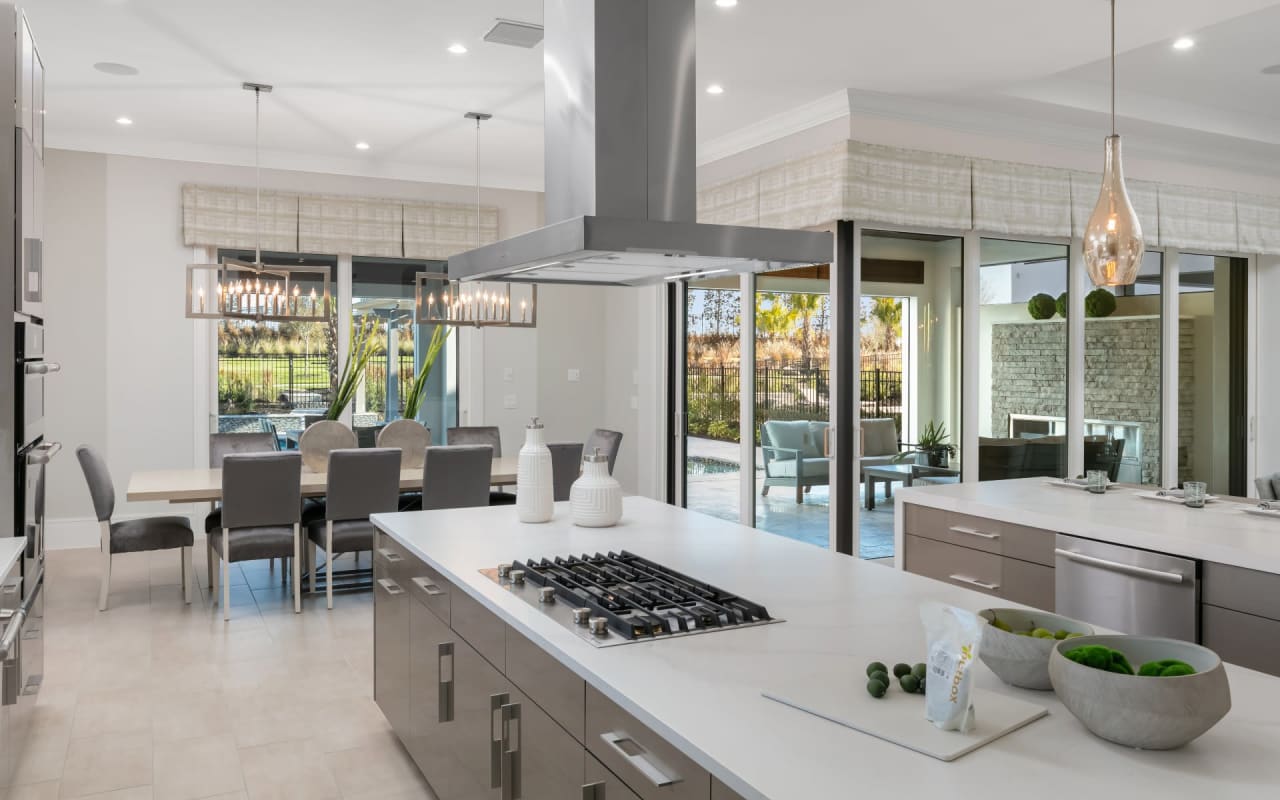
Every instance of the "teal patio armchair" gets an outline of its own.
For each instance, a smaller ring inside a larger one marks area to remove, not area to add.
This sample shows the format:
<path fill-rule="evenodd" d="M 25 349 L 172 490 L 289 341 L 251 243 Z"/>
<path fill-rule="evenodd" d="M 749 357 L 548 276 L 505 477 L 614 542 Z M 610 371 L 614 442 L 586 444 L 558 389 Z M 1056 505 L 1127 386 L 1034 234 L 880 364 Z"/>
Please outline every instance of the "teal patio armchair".
<path fill-rule="evenodd" d="M 803 503 L 803 494 L 813 486 L 829 486 L 830 458 L 824 454 L 824 442 L 828 423 L 819 421 L 797 421 L 769 420 L 761 425 L 761 445 L 765 475 L 762 495 L 766 495 L 772 486 L 787 486 L 794 488 L 796 504 Z"/>

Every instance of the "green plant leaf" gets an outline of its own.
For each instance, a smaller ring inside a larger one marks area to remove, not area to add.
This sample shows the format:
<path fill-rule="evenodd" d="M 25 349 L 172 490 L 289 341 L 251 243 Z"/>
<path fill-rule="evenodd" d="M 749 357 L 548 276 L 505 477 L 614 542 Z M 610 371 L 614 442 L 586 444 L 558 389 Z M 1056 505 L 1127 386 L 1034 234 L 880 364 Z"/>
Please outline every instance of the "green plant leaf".
<path fill-rule="evenodd" d="M 437 359 L 452 331 L 450 326 L 438 325 L 434 330 L 419 371 L 405 398 L 404 419 L 416 419 L 426 395 L 426 383 Z"/>

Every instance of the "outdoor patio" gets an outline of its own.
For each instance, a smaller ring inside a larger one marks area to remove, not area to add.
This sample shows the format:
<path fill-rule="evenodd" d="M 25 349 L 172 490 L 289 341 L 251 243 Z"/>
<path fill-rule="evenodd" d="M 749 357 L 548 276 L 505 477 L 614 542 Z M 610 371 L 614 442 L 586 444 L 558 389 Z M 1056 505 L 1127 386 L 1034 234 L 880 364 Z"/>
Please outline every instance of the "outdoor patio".
<path fill-rule="evenodd" d="M 731 521 L 738 521 L 739 493 L 738 444 L 697 437 L 689 437 L 687 456 L 691 471 L 688 475 L 687 508 Z M 756 448 L 756 528 L 821 547 L 828 546 L 829 492 L 827 487 L 814 487 L 801 504 L 795 504 L 793 492 L 776 488 L 767 496 L 760 496 L 763 479 L 762 456 Z M 892 557 L 894 553 L 894 510 L 892 501 L 885 500 L 882 492 L 877 492 L 877 508 L 870 512 L 865 509 L 860 490 L 860 557 L 867 559 Z"/>

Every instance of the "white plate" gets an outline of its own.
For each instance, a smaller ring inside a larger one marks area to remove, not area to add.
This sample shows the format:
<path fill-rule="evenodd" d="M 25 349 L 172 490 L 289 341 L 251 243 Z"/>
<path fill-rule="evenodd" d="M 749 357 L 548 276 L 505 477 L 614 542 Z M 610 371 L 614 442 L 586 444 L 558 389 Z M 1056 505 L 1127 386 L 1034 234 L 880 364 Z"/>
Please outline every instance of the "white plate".
<path fill-rule="evenodd" d="M 1243 512 L 1254 515 L 1276 518 L 1280 518 L 1280 510 L 1276 509 L 1265 509 L 1254 506 L 1249 506 L 1241 509 Z"/>
<path fill-rule="evenodd" d="M 1184 505 L 1184 498 L 1176 496 L 1158 495 L 1155 491 L 1139 493 L 1137 496 L 1141 498 Z M 1206 495 L 1205 498 L 1206 503 L 1218 501 L 1219 498 L 1214 495 Z"/>

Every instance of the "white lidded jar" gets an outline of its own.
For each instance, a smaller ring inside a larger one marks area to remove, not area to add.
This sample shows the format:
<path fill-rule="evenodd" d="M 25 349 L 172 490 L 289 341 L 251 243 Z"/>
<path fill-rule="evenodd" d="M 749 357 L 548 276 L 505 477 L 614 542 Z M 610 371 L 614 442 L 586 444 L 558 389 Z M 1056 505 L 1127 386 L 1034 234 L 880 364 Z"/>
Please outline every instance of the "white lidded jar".
<path fill-rule="evenodd" d="M 552 456 L 545 442 L 544 427 L 535 416 L 526 430 L 526 438 L 518 458 L 516 508 L 518 520 L 527 523 L 545 523 L 553 518 L 554 489 Z"/>
<path fill-rule="evenodd" d="M 617 524 L 622 515 L 622 492 L 620 484 L 609 472 L 608 458 L 597 447 L 593 453 L 586 455 L 583 460 L 582 475 L 573 484 L 569 494 L 573 524 L 584 527 L 610 527 Z"/>

